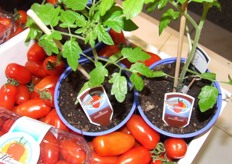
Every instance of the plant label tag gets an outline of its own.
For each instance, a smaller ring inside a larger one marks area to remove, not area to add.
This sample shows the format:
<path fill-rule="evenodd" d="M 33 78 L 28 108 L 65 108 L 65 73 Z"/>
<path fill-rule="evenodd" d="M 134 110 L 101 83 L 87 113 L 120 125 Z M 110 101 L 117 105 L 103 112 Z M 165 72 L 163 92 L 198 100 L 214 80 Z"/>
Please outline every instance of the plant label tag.
<path fill-rule="evenodd" d="M 165 123 L 170 126 L 175 127 L 184 127 L 188 125 L 190 120 L 193 106 L 195 98 L 186 94 L 173 92 L 171 93 L 166 93 L 165 95 L 163 109 L 163 114 L 162 118 Z"/>
<path fill-rule="evenodd" d="M 209 56 L 201 49 L 197 47 L 195 54 L 190 64 L 190 68 L 195 71 L 199 73 L 205 73 L 211 60 Z"/>
<path fill-rule="evenodd" d="M 91 123 L 99 126 L 101 125 L 106 126 L 110 124 L 113 114 L 113 109 L 108 97 L 105 91 L 103 86 L 98 86 L 100 87 L 89 88 L 84 91 L 77 97 L 79 102 L 83 109 L 86 115 Z"/>

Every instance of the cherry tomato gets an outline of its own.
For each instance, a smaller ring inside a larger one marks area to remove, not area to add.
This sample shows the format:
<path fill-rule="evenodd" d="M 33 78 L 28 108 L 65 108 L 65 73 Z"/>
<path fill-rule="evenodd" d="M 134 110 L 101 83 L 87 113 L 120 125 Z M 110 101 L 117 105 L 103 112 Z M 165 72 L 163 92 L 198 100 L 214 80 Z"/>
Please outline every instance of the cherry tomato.
<path fill-rule="evenodd" d="M 101 156 L 114 156 L 119 155 L 124 153 L 133 147 L 135 143 L 135 140 L 133 136 L 122 132 L 116 131 L 118 132 L 113 132 L 102 136 L 98 136 L 93 139 L 93 148 L 95 152 Z"/>
<path fill-rule="evenodd" d="M 162 59 L 157 55 L 151 52 L 147 52 L 150 56 L 150 58 L 144 61 L 145 65 L 148 66 L 149 66 L 158 61 Z"/>
<path fill-rule="evenodd" d="M 45 116 L 50 112 L 51 108 L 50 106 L 46 105 L 42 99 L 38 98 L 36 99 L 30 99 L 30 100 L 23 103 L 17 106 L 16 107 L 14 111 L 18 114 L 22 116 L 27 116 L 32 118 L 37 119 L 41 118 Z"/>
<path fill-rule="evenodd" d="M 11 24 L 11 19 L 6 17 L 0 17 L 0 24 L 4 26 L 6 30 Z"/>
<path fill-rule="evenodd" d="M 44 77 L 48 75 L 43 66 L 43 62 L 41 61 L 36 61 L 38 62 L 34 61 L 27 61 L 25 64 L 26 69 L 30 71 L 31 74 L 37 77 Z"/>
<path fill-rule="evenodd" d="M 138 147 L 133 148 L 128 151 L 120 156 L 118 160 L 118 164 L 149 164 L 151 160 L 151 155 L 149 149 L 147 149 L 142 146 L 138 146 Z"/>
<path fill-rule="evenodd" d="M 17 87 L 16 104 L 18 104 L 18 105 L 23 103 L 29 100 L 30 98 L 30 93 L 29 89 L 26 85 L 22 85 L 22 84 Z"/>
<path fill-rule="evenodd" d="M 26 11 L 22 10 L 17 10 L 14 15 L 16 22 L 20 24 L 25 25 L 27 21 L 27 15 Z"/>
<path fill-rule="evenodd" d="M 32 77 L 31 73 L 23 66 L 19 64 L 15 63 L 12 63 L 8 64 L 5 70 L 5 74 L 7 78 L 15 80 L 21 84 L 27 84 L 31 81 Z"/>
<path fill-rule="evenodd" d="M 94 152 L 93 159 L 93 164 L 117 164 L 118 160 L 118 157 L 117 156 L 107 157 L 103 157 Z"/>
<path fill-rule="evenodd" d="M 62 157 L 68 162 L 72 164 L 80 164 L 85 163 L 86 155 L 85 151 L 78 145 L 78 143 L 72 140 L 65 140 L 65 139 L 60 142 L 60 149 Z"/>
<path fill-rule="evenodd" d="M 111 37 L 114 42 L 115 46 L 116 45 L 122 44 L 127 45 L 126 39 L 124 35 L 123 31 L 122 31 L 119 33 L 115 31 L 112 29 L 111 30 L 110 28 L 109 33 Z"/>
<path fill-rule="evenodd" d="M 40 98 L 45 102 L 45 104 L 51 107 L 54 107 L 54 97 L 55 87 L 50 87 L 52 88 L 47 88 L 44 90 L 43 91 L 39 91 Z"/>
<path fill-rule="evenodd" d="M 179 159 L 183 158 L 187 151 L 187 144 L 184 139 L 180 138 L 169 138 L 164 141 L 164 146 L 166 150 L 166 153 L 167 157 L 168 157 L 172 159 Z"/>
<path fill-rule="evenodd" d="M 32 75 L 32 79 L 31 82 L 34 87 L 36 84 L 38 84 L 38 83 L 41 79 L 42 78 Z"/>
<path fill-rule="evenodd" d="M 9 84 L 5 84 L 1 86 L 0 91 L 0 106 L 9 110 L 13 110 L 16 100 L 17 92 L 17 87 L 13 85 Z"/>
<path fill-rule="evenodd" d="M 113 55 L 120 52 L 120 50 L 117 45 L 108 45 L 102 48 L 98 51 L 98 55 L 102 57 L 107 57 L 108 58 Z"/>
<path fill-rule="evenodd" d="M 40 157 L 41 163 L 52 164 L 56 163 L 59 159 L 59 152 L 60 154 L 59 144 L 56 138 L 52 133 L 48 131 L 46 135 L 44 137 L 40 145 Z"/>
<path fill-rule="evenodd" d="M 28 49 L 27 56 L 27 60 L 30 61 L 36 61 L 36 62 L 40 61 L 44 61 L 44 60 L 47 56 L 47 55 L 44 50 L 41 46 L 39 46 L 38 42 L 34 42 L 36 43 L 33 43 L 31 47 Z"/>
<path fill-rule="evenodd" d="M 68 127 L 64 124 L 58 115 L 55 109 L 53 109 L 40 121 L 44 121 L 43 122 L 51 125 L 58 129 L 64 130 L 65 131 L 69 131 Z"/>
<path fill-rule="evenodd" d="M 43 65 L 44 69 L 47 74 L 52 75 L 59 75 L 63 72 L 65 68 L 65 64 L 63 60 L 58 60 L 57 56 L 49 56 L 44 60 Z"/>
<path fill-rule="evenodd" d="M 66 161 L 64 160 L 60 160 L 55 163 L 57 164 L 70 164 Z"/>
<path fill-rule="evenodd" d="M 48 88 L 50 88 L 55 87 L 57 82 L 59 78 L 59 76 L 49 75 L 47 76 L 46 76 L 39 81 L 35 86 L 34 89 L 38 91 L 42 91 Z"/>
<path fill-rule="evenodd" d="M 142 118 L 142 117 L 136 114 L 133 114 L 132 116 L 126 124 L 126 125 L 128 129 L 137 141 L 146 148 L 149 149 L 154 149 L 159 141 L 160 141 L 160 134 L 147 125 L 145 121 Z"/>

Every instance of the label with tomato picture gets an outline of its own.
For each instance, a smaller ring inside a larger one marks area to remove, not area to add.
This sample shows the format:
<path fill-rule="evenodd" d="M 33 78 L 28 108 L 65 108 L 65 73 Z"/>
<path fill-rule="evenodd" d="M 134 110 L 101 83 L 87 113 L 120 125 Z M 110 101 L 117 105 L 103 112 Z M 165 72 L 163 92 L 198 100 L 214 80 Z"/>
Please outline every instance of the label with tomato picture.
<path fill-rule="evenodd" d="M 110 124 L 113 114 L 113 109 L 108 97 L 105 91 L 103 86 L 98 86 L 100 87 L 96 87 L 87 89 L 81 93 L 78 97 L 78 100 L 88 118 L 91 123 L 99 126 L 101 125 L 106 126 Z"/>
<path fill-rule="evenodd" d="M 0 164 L 4 163 L 5 164 L 13 164 L 32 163 L 37 163 L 40 155 L 40 144 L 45 135 L 50 128 L 51 126 L 36 120 L 26 117 L 20 117 L 19 120 L 18 118 L 7 133 L 0 137 Z"/>
<path fill-rule="evenodd" d="M 174 93 L 167 93 L 165 94 L 163 110 L 163 114 L 162 118 L 165 123 L 170 126 L 175 127 L 184 127 L 188 125 L 190 120 L 193 106 L 195 99 L 195 98 L 191 96 L 186 94 L 173 92 Z"/>

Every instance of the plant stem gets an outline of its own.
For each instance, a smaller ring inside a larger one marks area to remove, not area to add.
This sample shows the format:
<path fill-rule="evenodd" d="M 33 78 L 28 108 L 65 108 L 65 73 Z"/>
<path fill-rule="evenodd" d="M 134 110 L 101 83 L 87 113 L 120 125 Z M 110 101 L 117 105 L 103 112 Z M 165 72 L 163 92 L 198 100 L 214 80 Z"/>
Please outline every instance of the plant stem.
<path fill-rule="evenodd" d="M 196 30 L 195 38 L 194 39 L 192 48 L 185 63 L 180 75 L 179 84 L 179 85 L 182 84 L 187 71 L 190 64 L 193 58 L 199 41 L 201 32 L 205 21 L 206 20 L 206 16 L 208 12 L 209 8 L 204 2 L 204 7 L 201 19 L 199 23 L 198 28 L 194 29 Z"/>

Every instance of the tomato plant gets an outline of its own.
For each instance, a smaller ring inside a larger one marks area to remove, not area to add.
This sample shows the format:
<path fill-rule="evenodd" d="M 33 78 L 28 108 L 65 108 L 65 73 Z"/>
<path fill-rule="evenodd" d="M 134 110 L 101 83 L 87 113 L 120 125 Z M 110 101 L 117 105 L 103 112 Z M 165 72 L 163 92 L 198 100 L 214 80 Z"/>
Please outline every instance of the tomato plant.
<path fill-rule="evenodd" d="M 164 146 L 166 150 L 166 153 L 167 157 L 168 157 L 172 159 L 178 159 L 183 158 L 187 151 L 187 144 L 185 140 L 181 138 L 169 138 L 164 141 Z"/>
<path fill-rule="evenodd" d="M 96 153 L 102 156 L 114 156 L 119 155 L 124 153 L 133 147 L 135 143 L 135 140 L 133 136 L 125 133 L 123 132 L 119 132 L 113 132 L 102 136 L 98 136 L 93 139 L 93 148 Z"/>
<path fill-rule="evenodd" d="M 12 110 L 14 107 L 16 101 L 17 91 L 17 87 L 11 84 L 7 84 L 7 83 L 3 85 L 2 85 L 0 89 L 0 106 L 5 108 L 9 110 Z"/>
<path fill-rule="evenodd" d="M 60 141 L 60 148 L 61 154 L 66 161 L 70 163 L 76 164 L 80 164 L 85 163 L 86 155 L 85 151 L 83 150 L 82 149 L 78 143 L 73 140 L 69 140 L 63 139 L 65 140 Z"/>
<path fill-rule="evenodd" d="M 37 77 L 44 77 L 48 75 L 43 66 L 43 62 L 41 61 L 36 61 L 38 62 L 34 61 L 27 61 L 25 64 L 26 69 L 30 71 L 31 74 Z"/>
<path fill-rule="evenodd" d="M 17 91 L 16 100 L 16 104 L 18 104 L 18 105 L 23 103 L 29 100 L 30 98 L 30 93 L 29 89 L 26 85 L 22 85 L 22 84 L 18 86 L 17 87 Z"/>
<path fill-rule="evenodd" d="M 17 81 L 20 84 L 27 84 L 31 81 L 32 77 L 31 73 L 24 66 L 16 63 L 9 63 L 6 68 L 5 70 L 5 74 L 8 79 Z"/>
<path fill-rule="evenodd" d="M 59 159 L 60 154 L 58 153 L 60 153 L 59 144 L 56 138 L 52 133 L 48 131 L 46 135 L 44 137 L 41 143 L 40 144 L 40 157 L 41 163 L 52 164 L 56 163 Z"/>
<path fill-rule="evenodd" d="M 44 121 L 43 122 L 51 125 L 58 129 L 64 130 L 65 131 L 69 131 L 68 127 L 64 124 L 58 115 L 55 109 L 53 109 L 40 121 Z"/>
<path fill-rule="evenodd" d="M 28 50 L 27 53 L 27 60 L 29 61 L 33 61 L 37 62 L 40 61 L 44 61 L 44 60 L 47 56 L 47 55 L 44 50 L 41 46 L 39 46 L 38 42 L 35 42 L 35 44 L 34 42 Z"/>
<path fill-rule="evenodd" d="M 118 160 L 118 164 L 149 164 L 152 158 L 151 159 L 151 155 L 149 149 L 147 149 L 142 146 L 138 146 L 138 147 L 133 148 L 128 151 L 120 156 Z"/>
<path fill-rule="evenodd" d="M 44 101 L 42 99 L 38 98 L 37 99 L 35 98 L 36 99 L 31 99 L 17 106 L 16 107 L 14 111 L 15 112 L 20 115 L 23 116 L 27 116 L 32 118 L 37 119 L 41 118 L 45 116 L 50 112 L 51 108 L 50 106 L 46 105 Z"/>
<path fill-rule="evenodd" d="M 131 118 L 130 118 L 126 124 L 126 125 L 128 129 L 137 141 L 146 148 L 150 149 L 154 149 L 159 141 L 160 141 L 160 134 L 147 125 L 145 121 L 142 118 L 142 117 L 136 114 L 133 114 Z"/>
<path fill-rule="evenodd" d="M 56 57 L 58 56 L 49 56 L 44 60 L 43 65 L 44 69 L 47 74 L 52 75 L 59 75 L 63 72 L 65 68 L 65 64 L 63 60 L 60 60 Z"/>

